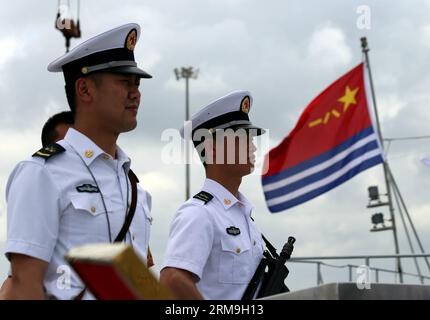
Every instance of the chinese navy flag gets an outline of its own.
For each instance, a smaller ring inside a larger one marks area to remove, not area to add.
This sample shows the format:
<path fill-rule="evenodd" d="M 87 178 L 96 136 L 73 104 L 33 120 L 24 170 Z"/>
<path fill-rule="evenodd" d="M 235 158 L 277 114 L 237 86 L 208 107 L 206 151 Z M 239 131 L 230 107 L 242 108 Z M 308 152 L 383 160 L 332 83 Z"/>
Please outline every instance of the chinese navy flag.
<path fill-rule="evenodd" d="M 266 166 L 262 181 L 264 193 L 268 207 L 271 212 L 278 212 L 295 206 L 312 199 L 336 187 L 364 170 L 383 162 L 383 158 L 379 141 L 372 123 L 366 97 L 364 78 L 364 63 L 357 66 L 328 87 L 307 106 L 295 127 L 283 141 L 266 155 L 265 162 Z"/>

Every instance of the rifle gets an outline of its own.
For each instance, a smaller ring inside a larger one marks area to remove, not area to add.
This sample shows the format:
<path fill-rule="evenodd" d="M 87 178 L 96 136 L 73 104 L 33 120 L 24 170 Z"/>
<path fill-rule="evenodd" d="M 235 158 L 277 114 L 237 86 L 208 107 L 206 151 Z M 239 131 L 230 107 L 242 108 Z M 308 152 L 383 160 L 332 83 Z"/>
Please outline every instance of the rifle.
<path fill-rule="evenodd" d="M 265 241 L 267 249 L 263 252 L 264 257 L 260 262 L 243 295 L 242 300 L 251 300 L 255 297 L 255 293 L 258 291 L 256 298 L 260 298 L 281 293 L 289 292 L 288 288 L 285 284 L 285 279 L 288 275 L 289 271 L 285 265 L 286 262 L 290 257 L 294 248 L 294 244 L 296 240 L 294 237 L 289 237 L 280 254 L 278 255 L 275 248 L 270 243 L 263 235 L 263 240 Z"/>

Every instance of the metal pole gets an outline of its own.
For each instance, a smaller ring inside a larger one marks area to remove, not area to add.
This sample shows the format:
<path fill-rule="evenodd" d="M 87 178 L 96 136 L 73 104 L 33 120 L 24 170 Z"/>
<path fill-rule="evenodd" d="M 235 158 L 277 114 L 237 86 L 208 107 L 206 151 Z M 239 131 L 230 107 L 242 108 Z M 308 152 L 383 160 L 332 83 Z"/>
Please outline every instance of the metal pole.
<path fill-rule="evenodd" d="M 174 70 L 175 75 L 178 82 L 181 78 L 185 79 L 185 122 L 189 121 L 190 116 L 189 115 L 189 78 L 197 79 L 199 70 L 193 70 L 193 67 L 181 67 L 180 69 L 176 68 Z M 185 140 L 185 151 L 186 155 L 185 172 L 185 200 L 188 200 L 190 197 L 190 158 L 189 141 Z"/>
<path fill-rule="evenodd" d="M 405 210 L 406 215 L 411 226 L 411 227 L 416 239 L 422 253 L 425 253 L 425 251 L 419 237 L 411 218 L 408 211 L 405 203 L 401 194 L 398 186 L 395 180 L 390 168 L 388 167 L 389 172 L 394 188 L 395 192 L 397 189 L 397 193 L 400 199 L 400 201 L 402 205 Z M 427 266 L 430 272 L 430 265 L 429 261 L 427 257 L 425 257 L 425 259 Z"/>
<path fill-rule="evenodd" d="M 352 282 L 352 266 L 350 265 L 348 265 L 349 271 L 349 282 Z"/>
<path fill-rule="evenodd" d="M 189 144 L 187 140 L 185 144 L 186 160 L 186 187 L 185 198 L 187 201 L 190 197 L 190 174 L 189 153 Z M 186 95 L 186 103 L 185 120 L 189 122 L 189 77 L 185 77 Z"/>
<path fill-rule="evenodd" d="M 378 135 L 383 148 L 383 138 L 379 118 L 376 101 L 375 93 L 368 54 L 369 50 L 367 40 L 364 36 L 361 40 L 362 52 L 364 53 L 365 57 L 366 66 L 369 74 L 369 78 L 371 90 L 373 104 L 377 127 Z M 392 202 L 391 188 L 390 183 L 388 176 L 388 168 L 385 160 L 383 163 L 383 168 L 388 200 L 393 232 L 394 239 L 395 249 L 396 254 L 399 254 L 399 247 L 396 226 L 395 222 L 394 209 Z M 400 283 L 403 283 L 403 277 L 401 263 L 400 258 L 397 258 L 397 268 L 399 275 L 399 279 Z"/>
<path fill-rule="evenodd" d="M 323 281 L 321 271 L 321 263 L 317 263 L 317 285 L 323 284 Z"/>
<path fill-rule="evenodd" d="M 405 230 L 405 232 L 411 252 L 413 255 L 415 252 L 413 246 L 406 223 L 405 219 L 403 215 L 403 211 L 399 200 L 400 195 L 399 192 L 394 184 L 395 182 L 393 176 L 392 176 L 390 168 L 389 167 L 389 172 L 391 180 L 392 181 L 394 186 L 393 191 L 394 191 L 394 195 L 401 219 L 403 225 Z M 425 284 L 424 283 L 419 265 L 416 257 L 414 257 L 414 260 L 418 275 L 420 276 L 421 284 Z"/>

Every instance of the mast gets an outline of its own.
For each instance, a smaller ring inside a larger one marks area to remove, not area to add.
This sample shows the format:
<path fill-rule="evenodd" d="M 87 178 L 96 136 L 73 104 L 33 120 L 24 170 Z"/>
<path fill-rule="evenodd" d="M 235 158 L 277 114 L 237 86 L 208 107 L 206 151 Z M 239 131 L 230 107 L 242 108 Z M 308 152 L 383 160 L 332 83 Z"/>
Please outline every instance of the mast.
<path fill-rule="evenodd" d="M 377 130 L 380 142 L 383 149 L 383 138 L 379 118 L 374 87 L 368 53 L 370 50 L 368 47 L 367 38 L 362 36 L 361 41 L 362 52 L 363 52 L 365 58 L 365 62 L 368 72 L 373 104 L 376 123 Z M 394 239 L 395 249 L 395 253 L 399 255 L 399 248 L 397 232 L 395 221 L 394 210 L 392 199 L 390 179 L 388 168 L 387 159 L 384 159 L 383 165 L 383 169 L 386 188 L 387 191 L 388 203 L 390 214 Z M 403 283 L 403 275 L 400 258 L 397 258 L 397 268 L 399 275 L 399 279 L 400 283 Z"/>

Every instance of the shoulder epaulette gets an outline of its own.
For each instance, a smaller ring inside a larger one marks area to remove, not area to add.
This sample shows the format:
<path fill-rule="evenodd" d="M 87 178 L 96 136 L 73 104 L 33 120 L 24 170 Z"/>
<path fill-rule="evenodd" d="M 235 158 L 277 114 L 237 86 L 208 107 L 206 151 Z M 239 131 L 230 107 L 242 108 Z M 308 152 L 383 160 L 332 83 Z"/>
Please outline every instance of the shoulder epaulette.
<path fill-rule="evenodd" d="M 50 158 L 55 155 L 59 154 L 65 151 L 65 149 L 60 145 L 56 143 L 53 143 L 41 149 L 32 155 L 34 157 L 41 157 L 45 159 L 46 160 Z"/>
<path fill-rule="evenodd" d="M 192 198 L 194 198 L 203 201 L 205 205 L 206 204 L 213 199 L 213 195 L 210 194 L 210 193 L 203 191 L 201 191 Z"/>

